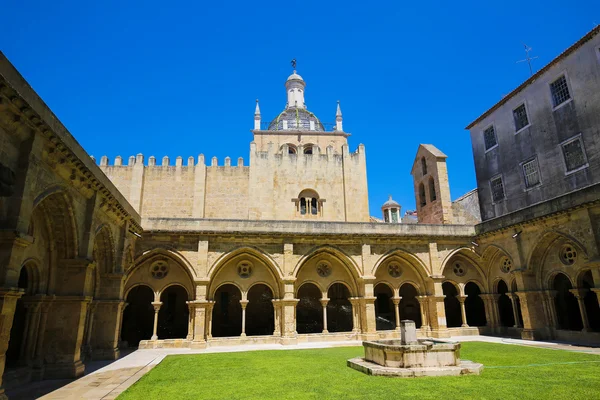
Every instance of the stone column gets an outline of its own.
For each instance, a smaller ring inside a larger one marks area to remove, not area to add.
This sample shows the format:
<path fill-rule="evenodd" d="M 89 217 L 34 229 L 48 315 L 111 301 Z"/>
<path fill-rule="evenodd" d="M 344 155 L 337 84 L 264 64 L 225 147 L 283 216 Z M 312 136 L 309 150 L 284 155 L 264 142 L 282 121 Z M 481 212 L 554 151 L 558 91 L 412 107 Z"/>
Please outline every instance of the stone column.
<path fill-rule="evenodd" d="M 349 298 L 352 308 L 353 323 L 353 327 L 352 332 L 357 334 L 360 333 L 360 324 L 359 313 L 360 299 L 355 297 Z"/>
<path fill-rule="evenodd" d="M 449 333 L 447 326 L 444 300 L 445 298 L 443 293 L 442 284 L 444 280 L 444 276 L 436 276 L 431 278 L 433 282 L 433 295 L 429 296 L 429 313 L 430 317 L 429 321 L 432 329 L 431 336 L 436 337 L 448 337 Z M 430 254 L 433 254 L 437 259 L 437 245 L 435 246 L 430 246 Z M 431 249 L 435 247 L 435 252 Z"/>
<path fill-rule="evenodd" d="M 590 328 L 589 321 L 586 308 L 585 307 L 584 299 L 587 289 L 572 289 L 568 291 L 570 291 L 576 298 L 578 302 L 579 308 L 581 315 L 583 326 L 582 332 L 589 332 Z"/>
<path fill-rule="evenodd" d="M 516 292 L 521 304 L 523 319 L 523 330 L 521 334 L 523 339 L 533 340 L 538 339 L 543 339 L 551 333 L 548 332 L 549 318 L 547 312 L 544 308 L 544 300 L 545 296 L 543 291 L 528 291 L 524 292 Z M 554 308 L 552 303 L 552 308 Z"/>
<path fill-rule="evenodd" d="M 24 291 L 14 288 L 16 289 L 0 289 L 0 384 L 4 372 L 6 352 L 8 347 L 13 320 L 18 299 L 23 295 Z M 6 398 L 3 387 L 0 386 L 0 398 Z"/>
<path fill-rule="evenodd" d="M 31 319 L 28 328 L 25 332 L 25 338 L 22 353 L 22 359 L 26 360 L 27 364 L 31 364 L 33 361 L 35 346 L 39 332 L 39 323 L 40 325 L 42 303 L 39 297 L 26 303 L 26 307 L 29 305 L 28 311 L 31 315 Z"/>
<path fill-rule="evenodd" d="M 558 317 L 556 311 L 555 298 L 557 294 L 557 291 L 551 290 L 547 290 L 542 292 L 542 299 L 544 307 L 544 311 L 548 321 L 548 326 L 553 329 L 559 329 L 559 324 Z"/>
<path fill-rule="evenodd" d="M 185 339 L 190 341 L 193 339 L 194 333 L 194 326 L 195 310 L 195 306 L 187 300 L 188 310 L 188 333 Z"/>
<path fill-rule="evenodd" d="M 157 333 L 158 317 L 162 302 L 152 302 L 151 304 L 153 305 L 155 313 L 154 315 L 153 334 L 151 338 L 154 341 L 158 339 Z"/>
<path fill-rule="evenodd" d="M 240 300 L 240 302 L 242 309 L 242 331 L 240 336 L 242 337 L 246 337 L 245 329 L 246 321 L 246 309 L 248 302 L 248 300 Z"/>
<path fill-rule="evenodd" d="M 283 277 L 284 291 L 284 295 L 280 302 L 281 306 L 282 334 L 281 344 L 297 344 L 296 318 L 296 306 L 299 301 L 298 299 L 294 298 L 294 288 L 295 278 L 291 277 Z M 287 249 L 283 249 L 287 251 L 292 248 L 286 244 Z"/>
<path fill-rule="evenodd" d="M 281 320 L 280 316 L 281 312 L 281 300 L 277 299 L 273 299 L 272 301 L 274 310 L 274 329 L 273 336 L 281 336 Z"/>
<path fill-rule="evenodd" d="M 400 331 L 401 325 L 400 323 L 399 304 L 401 300 L 401 297 L 393 297 L 392 299 L 393 305 L 394 303 L 395 319 L 396 331 Z"/>
<path fill-rule="evenodd" d="M 466 314 L 465 301 L 467 297 L 468 296 L 459 295 L 461 296 L 457 296 L 458 299 L 460 303 L 461 309 L 461 317 L 462 323 L 461 327 L 469 327 L 469 325 L 467 323 Z"/>
<path fill-rule="evenodd" d="M 327 298 L 322 298 L 320 301 L 322 305 L 323 311 L 323 329 L 322 333 L 329 333 L 328 329 L 327 328 L 327 305 L 329 301 L 329 299 Z"/>
<path fill-rule="evenodd" d="M 43 378 L 44 368 L 44 361 L 43 357 L 44 353 L 44 341 L 47 322 L 48 315 L 54 296 L 46 296 L 46 301 L 42 302 L 40 320 L 38 326 L 38 332 L 35 345 L 35 349 L 33 357 L 33 361 L 32 380 L 40 380 Z"/>
<path fill-rule="evenodd" d="M 599 304 L 600 306 L 600 288 L 591 288 L 593 289 L 589 289 L 596 294 Z"/>
<path fill-rule="evenodd" d="M 512 293 L 507 293 L 508 297 L 510 298 L 512 303 L 513 311 L 515 322 L 514 327 L 516 328 L 520 328 L 521 326 L 519 319 L 519 308 L 517 304 L 518 297 L 516 294 Z"/>
<path fill-rule="evenodd" d="M 378 337 L 376 335 L 376 321 L 375 304 L 376 298 L 374 295 L 374 287 L 375 277 L 364 277 L 364 286 L 365 294 L 361 301 L 363 307 L 362 311 L 363 321 L 363 333 L 367 334 L 366 340 L 367 339 Z"/>
<path fill-rule="evenodd" d="M 428 317 L 426 312 L 427 308 L 428 298 L 427 296 L 417 296 L 417 299 L 419 303 L 420 307 L 421 316 L 422 320 L 422 324 L 421 329 L 423 329 L 427 332 L 430 328 L 429 326 Z"/>
<path fill-rule="evenodd" d="M 97 304 L 93 302 L 88 305 L 88 314 L 86 322 L 86 333 L 84 334 L 85 340 L 84 344 L 84 348 L 87 354 L 87 355 L 91 355 L 92 350 L 91 345 L 91 340 L 93 329 L 94 316 Z"/>
<path fill-rule="evenodd" d="M 498 322 L 499 318 L 498 314 L 497 301 L 500 295 L 487 293 L 485 294 L 480 294 L 480 298 L 484 301 L 484 304 L 486 312 L 486 319 L 487 323 L 486 325 L 493 333 L 497 330 L 499 326 Z"/>
<path fill-rule="evenodd" d="M 207 324 L 206 322 L 207 330 L 206 337 L 208 341 L 208 339 L 212 339 L 212 325 L 213 321 L 212 319 L 214 306 L 215 302 L 214 301 L 210 301 L 207 309 L 206 310 L 206 314 Z"/>
<path fill-rule="evenodd" d="M 191 348 L 206 348 L 206 339 L 210 338 L 211 318 L 211 313 L 214 302 L 203 300 L 196 300 L 192 301 L 188 301 L 187 303 L 190 310 L 190 329 L 188 329 L 188 340 L 192 340 Z"/>

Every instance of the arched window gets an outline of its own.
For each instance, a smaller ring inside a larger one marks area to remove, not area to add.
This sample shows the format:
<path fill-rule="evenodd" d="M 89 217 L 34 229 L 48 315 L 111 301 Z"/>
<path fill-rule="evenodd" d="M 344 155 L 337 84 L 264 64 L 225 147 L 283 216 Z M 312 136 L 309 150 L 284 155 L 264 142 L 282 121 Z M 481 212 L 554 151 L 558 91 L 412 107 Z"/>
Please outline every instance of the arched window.
<path fill-rule="evenodd" d="M 435 183 L 433 177 L 430 177 L 429 180 L 429 185 L 430 201 L 435 201 L 437 197 L 436 196 Z"/>
<path fill-rule="evenodd" d="M 311 145 L 305 145 L 303 150 L 304 154 L 308 155 L 312 155 L 313 153 L 313 146 Z"/>
<path fill-rule="evenodd" d="M 320 198 L 317 192 L 311 189 L 305 189 L 299 194 L 298 198 L 293 201 L 297 201 L 297 210 L 300 215 L 309 215 L 313 216 L 322 215 L 322 204 L 324 200 L 320 199 Z"/>
<path fill-rule="evenodd" d="M 426 205 L 425 188 L 424 184 L 422 183 L 420 183 L 419 188 L 419 202 L 421 206 L 425 206 Z"/>
<path fill-rule="evenodd" d="M 280 151 L 283 153 L 284 146 L 287 145 L 288 147 L 287 154 L 297 154 L 297 148 L 294 144 L 288 143 L 281 146 Z"/>
<path fill-rule="evenodd" d="M 421 160 L 422 174 L 423 176 L 427 174 L 427 166 L 426 162 L 425 157 L 422 157 Z"/>

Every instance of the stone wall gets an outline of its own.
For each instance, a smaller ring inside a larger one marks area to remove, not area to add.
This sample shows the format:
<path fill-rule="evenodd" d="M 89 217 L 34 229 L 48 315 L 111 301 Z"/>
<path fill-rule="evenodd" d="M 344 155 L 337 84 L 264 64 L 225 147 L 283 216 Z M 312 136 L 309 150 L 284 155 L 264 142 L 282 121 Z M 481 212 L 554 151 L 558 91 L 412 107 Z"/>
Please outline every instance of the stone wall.
<path fill-rule="evenodd" d="M 474 189 L 452 202 L 453 223 L 458 224 L 462 224 L 475 225 L 481 222 L 481 218 L 478 195 L 477 189 Z"/>

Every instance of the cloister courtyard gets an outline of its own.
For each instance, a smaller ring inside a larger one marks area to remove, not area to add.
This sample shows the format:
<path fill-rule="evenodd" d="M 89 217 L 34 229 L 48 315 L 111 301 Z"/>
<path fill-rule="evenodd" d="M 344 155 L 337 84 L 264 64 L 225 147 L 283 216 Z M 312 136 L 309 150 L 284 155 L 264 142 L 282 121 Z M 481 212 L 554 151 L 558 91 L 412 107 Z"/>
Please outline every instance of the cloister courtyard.
<path fill-rule="evenodd" d="M 34 383 L 29 388 L 7 393 L 14 399 L 37 398 L 57 386 L 63 386 L 41 398 L 50 400 L 76 398 L 97 399 L 318 399 L 377 399 L 404 398 L 441 399 L 453 398 L 472 399 L 527 399 L 550 398 L 587 399 L 598 398 L 597 388 L 600 383 L 600 349 L 572 346 L 563 344 L 478 336 L 452 338 L 462 340 L 461 358 L 484 363 L 483 374 L 452 377 L 408 378 L 393 378 L 368 376 L 347 367 L 346 360 L 363 354 L 363 349 L 357 341 L 318 343 L 288 346 L 276 345 L 252 345 L 215 348 L 202 350 L 176 349 L 138 350 L 102 368 L 71 383 L 60 381 L 45 381 Z"/>

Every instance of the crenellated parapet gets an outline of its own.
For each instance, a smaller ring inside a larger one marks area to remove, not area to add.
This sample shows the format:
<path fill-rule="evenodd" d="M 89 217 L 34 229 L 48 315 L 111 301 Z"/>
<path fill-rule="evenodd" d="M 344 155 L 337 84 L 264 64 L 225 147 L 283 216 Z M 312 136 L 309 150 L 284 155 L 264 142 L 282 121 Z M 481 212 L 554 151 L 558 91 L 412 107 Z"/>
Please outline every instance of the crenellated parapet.
<path fill-rule="evenodd" d="M 176 156 L 174 165 L 168 156 L 162 157 L 160 165 L 157 165 L 156 158 L 155 156 L 150 156 L 146 162 L 142 154 L 137 154 L 137 156 L 130 156 L 128 159 L 126 164 L 123 163 L 123 156 L 117 155 L 111 165 L 110 159 L 105 155 L 100 158 L 99 165 L 101 167 L 132 167 L 141 165 L 147 167 L 184 167 L 182 156 Z M 185 166 L 187 167 L 206 166 L 205 161 L 205 157 L 203 154 L 199 154 L 196 160 L 192 155 L 187 158 Z M 214 167 L 219 166 L 217 157 L 212 157 L 211 162 L 209 167 Z M 243 157 L 238 157 L 236 167 L 244 167 L 244 162 Z M 225 157 L 223 166 L 227 167 L 231 166 L 231 157 Z M 91 156 L 92 160 L 96 162 L 95 157 Z"/>

